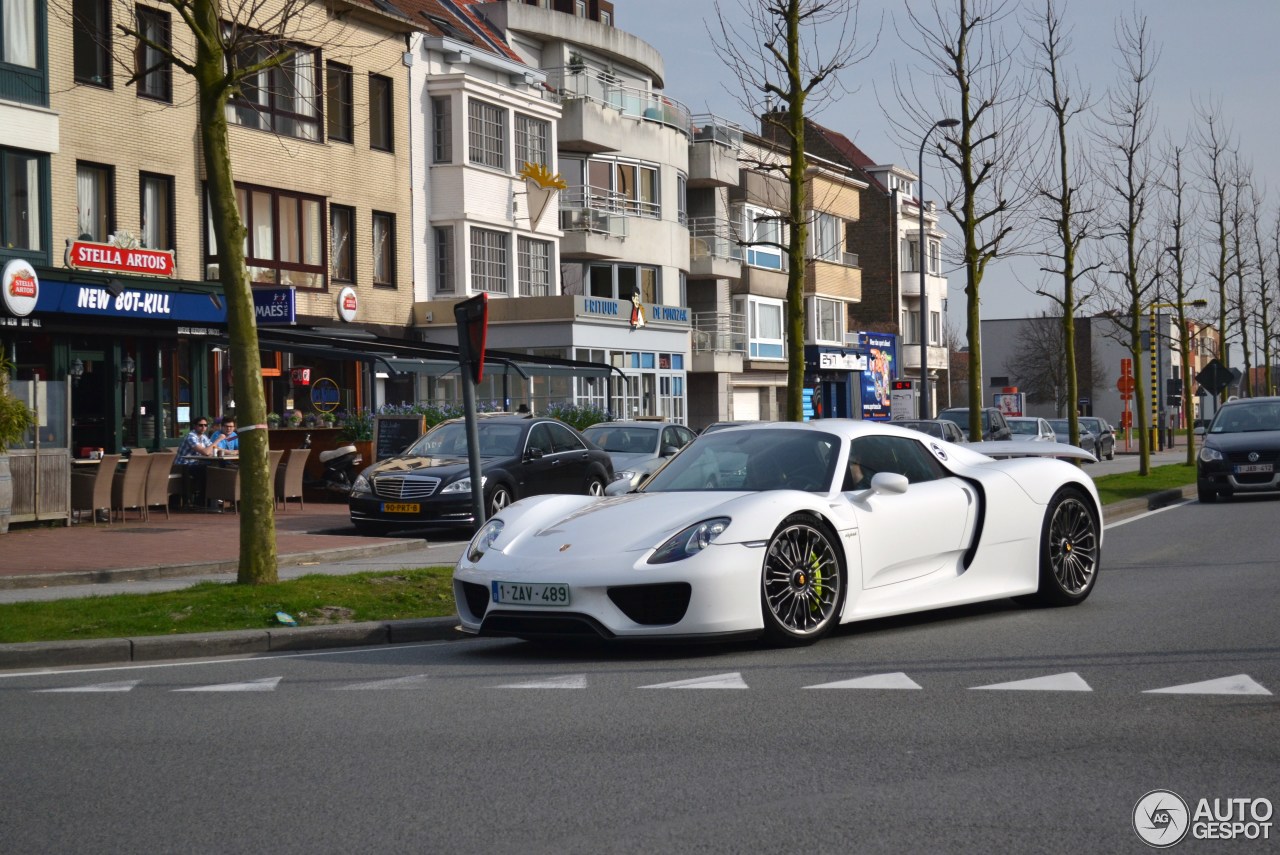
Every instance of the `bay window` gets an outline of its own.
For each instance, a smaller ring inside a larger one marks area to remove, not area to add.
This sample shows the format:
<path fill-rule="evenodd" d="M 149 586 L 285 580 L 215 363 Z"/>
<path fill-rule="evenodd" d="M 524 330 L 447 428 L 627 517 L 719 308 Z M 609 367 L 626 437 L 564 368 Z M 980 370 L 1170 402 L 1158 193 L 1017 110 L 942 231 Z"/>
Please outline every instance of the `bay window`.
<path fill-rule="evenodd" d="M 748 329 L 748 357 L 754 359 L 785 359 L 785 340 L 783 332 L 784 305 L 782 300 L 752 296 L 740 296 L 734 298 L 734 311 L 747 317 Z"/>
<path fill-rule="evenodd" d="M 551 268 L 551 243 L 520 236 L 517 242 L 517 270 L 520 296 L 549 296 L 551 292 L 550 272 Z"/>
<path fill-rule="evenodd" d="M 843 344 L 843 302 L 814 296 L 811 302 L 810 309 L 807 319 L 809 339 L 816 342 Z"/>
<path fill-rule="evenodd" d="M 504 294 L 508 293 L 508 283 L 509 249 L 507 233 L 473 226 L 470 231 L 470 250 L 471 286 L 473 290 Z"/>
<path fill-rule="evenodd" d="M 472 98 L 468 102 L 468 156 L 470 163 L 498 169 L 505 169 L 506 123 L 507 111 L 500 106 Z"/>
<path fill-rule="evenodd" d="M 515 169 L 522 169 L 527 164 L 550 166 L 549 148 L 550 126 L 548 122 L 516 113 L 514 142 L 515 150 Z"/>
<path fill-rule="evenodd" d="M 775 270 L 785 270 L 785 251 L 781 212 L 747 204 L 740 206 L 737 218 L 739 234 L 743 235 L 748 244 L 744 249 L 744 259 L 748 265 Z"/>

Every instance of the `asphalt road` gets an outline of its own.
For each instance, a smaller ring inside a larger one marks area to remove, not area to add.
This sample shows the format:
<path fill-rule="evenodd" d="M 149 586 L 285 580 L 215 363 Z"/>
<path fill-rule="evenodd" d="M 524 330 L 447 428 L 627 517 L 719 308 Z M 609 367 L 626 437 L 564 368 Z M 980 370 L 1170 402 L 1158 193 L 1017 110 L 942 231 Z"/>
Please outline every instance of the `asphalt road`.
<path fill-rule="evenodd" d="M 556 853 L 645 852 L 1147 852 L 1132 827 L 1134 806 L 1147 791 L 1165 787 L 1187 799 L 1280 798 L 1280 650 L 1275 629 L 1280 500 L 1254 500 L 1207 506 L 1185 504 L 1109 527 L 1099 585 L 1088 603 L 1073 609 L 1030 610 L 1005 602 L 846 627 L 815 647 L 781 651 L 750 644 L 695 648 L 553 648 L 505 640 L 479 640 L 0 676 L 0 764 L 7 784 L 0 808 L 3 852 L 254 852 L 414 851 Z M 1183 841 L 1175 851 L 1274 852 L 1271 841 Z"/>

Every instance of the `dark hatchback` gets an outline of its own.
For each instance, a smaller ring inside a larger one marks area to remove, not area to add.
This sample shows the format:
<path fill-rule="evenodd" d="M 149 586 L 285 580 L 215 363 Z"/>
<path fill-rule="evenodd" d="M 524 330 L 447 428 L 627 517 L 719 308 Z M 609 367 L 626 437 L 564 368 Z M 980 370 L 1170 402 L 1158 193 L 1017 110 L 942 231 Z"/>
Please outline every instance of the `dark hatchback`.
<path fill-rule="evenodd" d="M 1228 498 L 1234 495 L 1280 492 L 1280 397 L 1266 397 L 1230 401 L 1222 405 L 1202 438 L 1203 444 L 1197 456 L 1197 479 L 1198 497 L 1201 502 L 1213 502 L 1220 496 Z"/>
<path fill-rule="evenodd" d="M 361 533 L 379 533 L 398 528 L 425 526 L 474 526 L 465 420 L 457 419 L 436 425 L 402 454 L 381 461 L 363 471 L 356 480 L 349 497 L 350 518 Z M 555 493 L 601 495 L 614 474 L 610 456 L 569 426 L 554 419 L 532 419 L 518 415 L 480 418 L 478 428 L 486 516 L 492 516 L 511 503 L 526 496 Z"/>

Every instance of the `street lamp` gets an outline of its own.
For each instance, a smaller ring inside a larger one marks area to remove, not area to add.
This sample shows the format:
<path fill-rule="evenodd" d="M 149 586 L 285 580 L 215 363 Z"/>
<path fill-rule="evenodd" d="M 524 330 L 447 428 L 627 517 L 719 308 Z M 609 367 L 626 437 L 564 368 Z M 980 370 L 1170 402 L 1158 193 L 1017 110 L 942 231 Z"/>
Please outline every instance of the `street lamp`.
<path fill-rule="evenodd" d="M 934 129 L 953 127 L 960 124 L 957 119 L 945 118 L 934 123 L 923 135 L 919 148 L 918 171 L 919 191 L 918 195 L 919 227 L 919 266 L 918 271 L 920 291 L 920 319 L 919 324 L 920 346 L 920 418 L 932 418 L 928 376 L 928 353 L 929 305 L 926 284 L 926 230 L 924 196 L 923 155 L 928 138 Z"/>

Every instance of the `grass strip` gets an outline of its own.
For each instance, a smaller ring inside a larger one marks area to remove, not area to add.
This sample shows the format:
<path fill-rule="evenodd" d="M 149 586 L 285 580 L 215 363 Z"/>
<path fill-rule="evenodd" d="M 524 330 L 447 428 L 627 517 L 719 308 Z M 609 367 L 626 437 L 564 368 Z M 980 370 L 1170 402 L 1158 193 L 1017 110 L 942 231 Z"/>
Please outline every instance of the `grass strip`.
<path fill-rule="evenodd" d="M 284 612 L 295 618 L 300 626 L 447 616 L 455 614 L 451 581 L 452 567 L 427 568 L 340 576 L 309 575 L 271 585 L 247 586 L 218 582 L 201 582 L 189 588 L 169 592 L 99 596 L 76 599 L 0 604 L 0 643 L 145 636 L 277 627 L 275 612 Z"/>
<path fill-rule="evenodd" d="M 1148 476 L 1141 476 L 1134 472 L 1113 474 L 1099 477 L 1094 480 L 1101 499 L 1104 505 L 1128 499 L 1139 498 L 1168 489 L 1180 488 L 1196 483 L 1196 468 L 1183 463 L 1152 467 Z"/>

